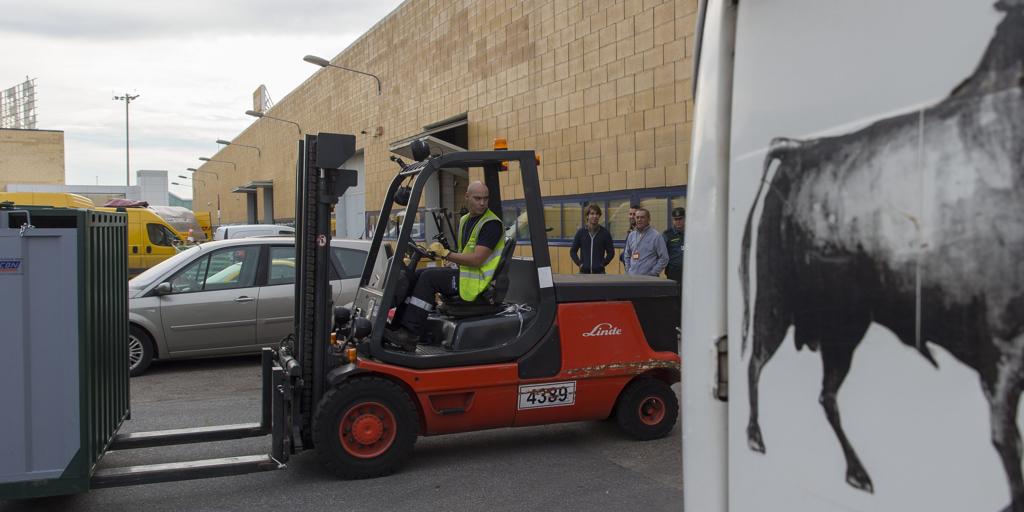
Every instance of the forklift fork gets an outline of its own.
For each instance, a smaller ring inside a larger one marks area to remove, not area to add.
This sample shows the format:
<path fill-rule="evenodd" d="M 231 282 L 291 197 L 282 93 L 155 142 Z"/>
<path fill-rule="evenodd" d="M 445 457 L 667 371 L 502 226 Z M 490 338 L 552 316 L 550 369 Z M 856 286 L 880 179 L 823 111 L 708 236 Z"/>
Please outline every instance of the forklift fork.
<path fill-rule="evenodd" d="M 270 454 L 227 457 L 171 463 L 108 468 L 95 470 L 90 482 L 92 488 L 114 487 L 139 484 L 176 481 L 245 474 L 280 469 L 284 468 L 291 452 L 286 427 L 291 400 L 292 378 L 275 358 L 273 350 L 264 347 L 261 355 L 262 377 L 262 406 L 260 422 L 121 434 L 114 437 L 107 450 L 123 450 L 222 441 L 271 435 L 272 445 Z"/>

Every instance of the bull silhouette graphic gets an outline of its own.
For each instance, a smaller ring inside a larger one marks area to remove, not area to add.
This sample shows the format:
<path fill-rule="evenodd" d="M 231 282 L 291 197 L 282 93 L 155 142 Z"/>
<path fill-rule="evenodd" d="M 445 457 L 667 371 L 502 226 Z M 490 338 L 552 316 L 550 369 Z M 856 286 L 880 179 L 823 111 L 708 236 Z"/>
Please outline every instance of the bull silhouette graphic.
<path fill-rule="evenodd" d="M 795 346 L 821 352 L 823 375 L 820 403 L 847 460 L 846 481 L 854 487 L 873 493 L 873 483 L 842 427 L 836 395 L 848 373 L 854 353 L 872 322 L 883 325 L 937 367 L 929 346 L 938 345 L 978 373 L 990 410 L 991 440 L 1004 466 L 1012 501 L 1007 510 L 1024 512 L 1020 433 L 1015 419 L 1024 378 L 1024 0 L 1001 0 L 994 7 L 1005 14 L 975 71 L 940 102 L 913 112 L 884 119 L 851 134 L 808 140 L 774 138 L 764 161 L 764 176 L 746 220 L 739 270 L 744 299 L 743 350 L 746 354 L 748 333 L 752 335 L 748 375 L 750 414 L 747 429 L 748 447 L 757 452 L 766 452 L 758 417 L 758 380 L 763 368 L 779 348 L 790 325 L 794 327 Z M 764 197 L 756 230 L 756 290 L 751 317 L 750 279 L 751 239 L 755 209 Z"/>

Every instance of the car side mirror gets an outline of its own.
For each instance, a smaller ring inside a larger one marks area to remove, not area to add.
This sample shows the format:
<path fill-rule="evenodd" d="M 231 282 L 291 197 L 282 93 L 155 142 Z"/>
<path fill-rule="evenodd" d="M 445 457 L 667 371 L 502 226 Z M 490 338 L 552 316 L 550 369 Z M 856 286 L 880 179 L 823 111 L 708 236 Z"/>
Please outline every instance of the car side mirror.
<path fill-rule="evenodd" d="M 158 284 L 154 290 L 155 294 L 158 296 L 169 294 L 172 292 L 172 288 L 170 282 L 163 282 Z"/>

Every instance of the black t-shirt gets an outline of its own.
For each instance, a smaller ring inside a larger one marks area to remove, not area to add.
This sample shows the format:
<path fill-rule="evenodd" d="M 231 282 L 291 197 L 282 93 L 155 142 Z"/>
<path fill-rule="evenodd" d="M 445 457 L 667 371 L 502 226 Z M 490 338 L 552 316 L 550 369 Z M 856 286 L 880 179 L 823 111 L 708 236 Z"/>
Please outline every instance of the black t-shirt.
<path fill-rule="evenodd" d="M 477 239 L 477 245 L 487 247 L 493 250 L 499 241 L 502 235 L 502 226 L 500 222 L 487 222 L 481 229 Z M 483 216 L 471 217 L 466 221 L 462 231 L 460 247 L 464 247 L 468 242 L 471 233 L 475 226 Z"/>

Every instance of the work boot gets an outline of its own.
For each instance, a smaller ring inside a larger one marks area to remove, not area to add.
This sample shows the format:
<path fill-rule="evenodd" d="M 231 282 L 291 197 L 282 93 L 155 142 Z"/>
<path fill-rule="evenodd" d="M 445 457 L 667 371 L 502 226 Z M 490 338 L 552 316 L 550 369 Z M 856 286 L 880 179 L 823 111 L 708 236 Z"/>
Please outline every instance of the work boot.
<path fill-rule="evenodd" d="M 408 352 L 415 352 L 419 337 L 404 327 L 401 327 L 397 329 L 386 329 L 384 337 L 389 343 L 402 350 Z"/>

